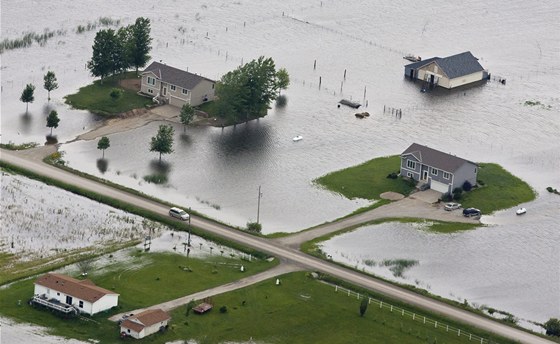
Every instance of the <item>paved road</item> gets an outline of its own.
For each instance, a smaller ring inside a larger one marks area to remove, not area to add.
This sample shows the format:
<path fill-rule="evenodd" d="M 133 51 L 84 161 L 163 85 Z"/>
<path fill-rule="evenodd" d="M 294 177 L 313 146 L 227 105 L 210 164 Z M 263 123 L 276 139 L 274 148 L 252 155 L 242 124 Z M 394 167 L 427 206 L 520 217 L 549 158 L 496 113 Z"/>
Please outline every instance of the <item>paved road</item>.
<path fill-rule="evenodd" d="M 524 343 L 552 343 L 547 340 L 513 328 L 427 297 L 422 296 L 393 285 L 305 254 L 280 242 L 254 236 L 202 218 L 192 217 L 191 224 L 208 232 L 259 250 L 306 269 L 323 272 L 347 281 L 353 284 L 384 294 L 388 296 L 445 316 Z M 158 203 L 108 186 L 70 173 L 43 163 L 34 156 L 19 156 L 16 152 L 0 150 L 0 159 L 10 163 L 43 175 L 99 193 L 126 202 L 162 215 L 168 215 L 168 207 Z"/>

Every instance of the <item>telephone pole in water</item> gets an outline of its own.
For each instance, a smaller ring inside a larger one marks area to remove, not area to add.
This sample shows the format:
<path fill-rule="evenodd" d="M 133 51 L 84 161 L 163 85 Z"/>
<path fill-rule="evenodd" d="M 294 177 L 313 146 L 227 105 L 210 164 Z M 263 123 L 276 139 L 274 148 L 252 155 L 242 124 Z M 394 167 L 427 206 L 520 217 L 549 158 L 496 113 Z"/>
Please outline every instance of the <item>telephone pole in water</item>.
<path fill-rule="evenodd" d="M 259 184 L 258 195 L 258 202 L 257 215 L 257 219 L 256 223 L 258 224 L 259 223 L 260 207 L 260 202 L 262 195 L 261 191 L 261 187 Z"/>

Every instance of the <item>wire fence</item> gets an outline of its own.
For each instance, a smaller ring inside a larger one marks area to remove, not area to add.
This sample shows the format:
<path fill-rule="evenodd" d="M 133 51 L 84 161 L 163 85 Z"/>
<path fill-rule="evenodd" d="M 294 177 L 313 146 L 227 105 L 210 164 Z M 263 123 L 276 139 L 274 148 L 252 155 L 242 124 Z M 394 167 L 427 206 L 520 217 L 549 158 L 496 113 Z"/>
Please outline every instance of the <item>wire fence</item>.
<path fill-rule="evenodd" d="M 367 296 L 345 288 L 340 286 L 325 282 L 326 283 L 334 287 L 336 293 L 344 294 L 349 297 L 353 297 L 359 300 L 363 299 L 364 297 L 368 297 L 368 304 L 378 307 L 378 308 L 388 310 L 394 313 L 399 314 L 403 317 L 407 317 L 419 323 L 447 332 L 455 333 L 457 336 L 475 343 L 488 344 L 492 343 L 495 344 L 496 342 L 479 336 L 441 322 L 436 320 L 431 319 L 423 315 L 418 314 L 390 304 L 386 302 L 373 298 Z"/>

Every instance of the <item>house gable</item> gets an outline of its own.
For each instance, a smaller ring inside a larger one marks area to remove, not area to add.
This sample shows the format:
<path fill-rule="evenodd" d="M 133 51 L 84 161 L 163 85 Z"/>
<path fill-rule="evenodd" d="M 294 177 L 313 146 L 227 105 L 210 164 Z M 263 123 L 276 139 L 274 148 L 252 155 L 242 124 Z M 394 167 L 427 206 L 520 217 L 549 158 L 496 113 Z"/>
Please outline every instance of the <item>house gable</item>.
<path fill-rule="evenodd" d="M 143 74 L 146 73 L 151 72 L 163 82 L 172 85 L 179 87 L 183 89 L 190 90 L 194 89 L 202 80 L 207 80 L 214 83 L 214 81 L 204 77 L 176 68 L 157 62 L 153 62 L 144 70 Z"/>

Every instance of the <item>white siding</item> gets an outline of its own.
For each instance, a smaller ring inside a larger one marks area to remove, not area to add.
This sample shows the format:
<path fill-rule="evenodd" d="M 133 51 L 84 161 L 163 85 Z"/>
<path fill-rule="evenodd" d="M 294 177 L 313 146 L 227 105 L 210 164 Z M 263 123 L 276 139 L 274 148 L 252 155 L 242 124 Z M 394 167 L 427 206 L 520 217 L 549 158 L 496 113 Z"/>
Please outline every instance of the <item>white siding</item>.
<path fill-rule="evenodd" d="M 191 106 L 195 106 L 199 105 L 203 103 L 205 97 L 209 101 L 214 100 L 215 94 L 214 83 L 208 80 L 203 79 L 195 86 L 191 92 L 190 98 Z"/>
<path fill-rule="evenodd" d="M 106 310 L 118 305 L 118 295 L 116 294 L 107 294 L 93 304 L 93 314 Z"/>
<path fill-rule="evenodd" d="M 478 72 L 456 78 L 450 80 L 450 83 L 448 88 L 453 88 L 468 84 L 470 83 L 479 81 L 483 79 L 483 71 L 479 71 L 481 72 Z"/>
<path fill-rule="evenodd" d="M 118 304 L 118 294 L 110 294 L 104 296 L 93 304 L 89 302 L 70 295 L 68 295 L 72 297 L 72 305 L 81 311 L 80 312 L 92 315 L 98 312 L 108 309 L 112 308 Z M 50 299 L 54 298 L 60 302 L 66 303 L 66 298 L 67 294 L 51 289 L 45 287 L 37 284 L 35 284 L 35 288 L 34 295 L 46 295 Z M 79 302 L 83 300 L 83 307 L 79 307 Z"/>

